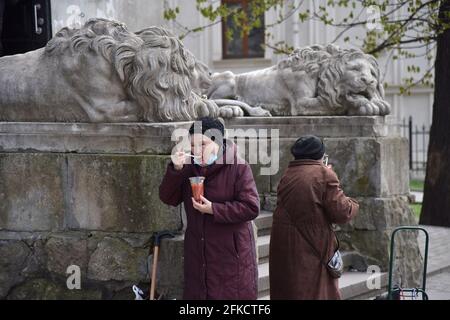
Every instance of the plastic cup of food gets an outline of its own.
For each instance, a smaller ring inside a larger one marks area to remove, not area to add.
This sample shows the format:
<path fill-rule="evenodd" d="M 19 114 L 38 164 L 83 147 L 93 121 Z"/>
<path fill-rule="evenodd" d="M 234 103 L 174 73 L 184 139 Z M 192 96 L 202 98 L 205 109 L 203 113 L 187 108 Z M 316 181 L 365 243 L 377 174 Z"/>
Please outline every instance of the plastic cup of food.
<path fill-rule="evenodd" d="M 189 179 L 191 184 L 192 192 L 193 196 L 195 201 L 200 202 L 201 202 L 201 196 L 204 196 L 204 183 L 205 177 L 201 176 L 198 176 L 194 177 L 190 177 Z"/>

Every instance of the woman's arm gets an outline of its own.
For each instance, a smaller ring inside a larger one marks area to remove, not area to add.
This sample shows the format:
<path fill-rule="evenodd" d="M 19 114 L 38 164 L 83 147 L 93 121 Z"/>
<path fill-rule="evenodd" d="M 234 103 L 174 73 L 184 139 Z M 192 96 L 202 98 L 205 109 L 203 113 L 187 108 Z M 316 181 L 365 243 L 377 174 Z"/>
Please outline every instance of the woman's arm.
<path fill-rule="evenodd" d="M 250 166 L 247 164 L 236 164 L 238 167 L 238 176 L 235 182 L 236 189 L 235 192 L 235 199 L 232 201 L 227 201 L 223 203 L 212 202 L 212 208 L 214 221 L 218 223 L 236 223 L 248 221 L 255 219 L 258 216 L 260 208 L 260 201 L 256 186 Z"/>
<path fill-rule="evenodd" d="M 166 172 L 161 183 L 159 187 L 159 194 L 160 200 L 166 204 L 173 206 L 177 206 L 183 201 L 182 192 L 183 184 L 188 175 L 187 171 L 188 169 L 186 165 L 179 170 L 175 169 L 174 165 L 171 161 L 167 167 Z"/>
<path fill-rule="evenodd" d="M 355 200 L 351 198 L 346 196 L 341 188 L 337 175 L 330 169 L 326 169 L 329 170 L 326 176 L 326 186 L 324 204 L 325 212 L 329 219 L 331 223 L 335 223 L 340 224 L 346 223 L 352 219 L 358 212 L 359 208 L 359 204 Z"/>

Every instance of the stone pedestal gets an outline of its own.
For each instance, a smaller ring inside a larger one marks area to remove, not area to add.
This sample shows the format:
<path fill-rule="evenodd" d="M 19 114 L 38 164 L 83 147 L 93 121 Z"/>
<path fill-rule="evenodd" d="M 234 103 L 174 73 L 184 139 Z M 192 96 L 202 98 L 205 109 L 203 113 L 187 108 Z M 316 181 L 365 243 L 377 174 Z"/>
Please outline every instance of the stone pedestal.
<path fill-rule="evenodd" d="M 189 128 L 190 122 L 161 124 L 0 123 L 0 298 L 19 299 L 134 299 L 131 287 L 134 283 L 147 289 L 151 262 L 149 258 L 151 232 L 163 230 L 182 230 L 182 209 L 167 207 L 159 201 L 158 189 L 172 148 L 171 135 L 174 128 Z M 361 209 L 359 216 L 351 223 L 342 227 L 339 233 L 344 249 L 360 252 L 372 264 L 378 264 L 386 271 L 390 233 L 395 226 L 414 223 L 407 201 L 408 188 L 407 143 L 395 133 L 395 127 L 382 117 L 274 117 L 270 118 L 240 118 L 227 121 L 227 128 L 254 129 L 275 129 L 279 130 L 279 169 L 263 176 L 260 169 L 268 166 L 260 163 L 252 164 L 263 207 L 268 210 L 273 208 L 278 183 L 291 157 L 289 147 L 302 134 L 315 134 L 324 138 L 331 162 L 341 180 L 344 191 L 360 201 Z M 183 283 L 183 235 L 171 240 L 164 240 L 162 244 L 157 290 L 171 298 L 181 298 Z M 399 266 L 403 274 L 417 274 L 420 260 L 416 236 L 401 236 Z M 71 265 L 79 266 L 81 274 L 81 290 L 67 288 L 67 268 Z M 259 142 L 258 136 L 249 139 Z"/>
<path fill-rule="evenodd" d="M 179 127 L 189 127 L 191 123 L 161 124 L 96 124 L 30 123 L 0 123 L 0 299 L 133 299 L 132 285 L 136 284 L 144 288 L 148 288 L 151 264 L 150 239 L 153 232 L 164 230 L 182 230 L 181 208 L 172 208 L 159 201 L 159 185 L 170 157 L 172 129 Z M 182 297 L 182 236 L 172 240 L 164 240 L 162 244 L 158 291 L 165 292 L 170 297 Z M 67 288 L 67 268 L 71 265 L 79 266 L 81 276 L 81 290 Z"/>

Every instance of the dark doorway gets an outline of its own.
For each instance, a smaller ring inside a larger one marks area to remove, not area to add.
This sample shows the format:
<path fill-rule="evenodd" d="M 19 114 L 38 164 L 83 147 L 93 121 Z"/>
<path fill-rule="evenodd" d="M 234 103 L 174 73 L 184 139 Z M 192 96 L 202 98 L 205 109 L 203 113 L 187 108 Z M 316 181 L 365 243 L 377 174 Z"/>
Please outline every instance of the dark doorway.
<path fill-rule="evenodd" d="M 51 21 L 50 0 L 0 0 L 0 56 L 22 53 L 44 47 L 52 35 L 51 26 Z"/>

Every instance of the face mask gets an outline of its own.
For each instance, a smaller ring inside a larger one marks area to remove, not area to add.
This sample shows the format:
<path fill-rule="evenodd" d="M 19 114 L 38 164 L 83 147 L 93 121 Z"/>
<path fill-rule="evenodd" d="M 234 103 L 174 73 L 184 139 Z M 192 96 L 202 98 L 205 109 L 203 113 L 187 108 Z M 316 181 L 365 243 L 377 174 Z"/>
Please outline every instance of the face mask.
<path fill-rule="evenodd" d="M 206 163 L 206 164 L 203 165 L 199 159 L 197 158 L 193 158 L 195 164 L 200 165 L 198 166 L 207 166 L 213 164 L 218 158 L 217 154 L 211 154 L 209 158 Z"/>

